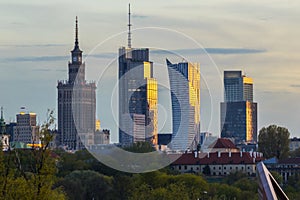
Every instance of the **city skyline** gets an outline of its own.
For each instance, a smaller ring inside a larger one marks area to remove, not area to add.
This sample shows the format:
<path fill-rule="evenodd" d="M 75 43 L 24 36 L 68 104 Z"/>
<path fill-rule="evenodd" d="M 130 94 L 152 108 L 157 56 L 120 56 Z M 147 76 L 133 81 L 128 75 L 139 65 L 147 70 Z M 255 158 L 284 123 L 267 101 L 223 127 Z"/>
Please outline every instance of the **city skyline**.
<path fill-rule="evenodd" d="M 229 1 L 226 5 L 219 1 L 204 4 L 193 1 L 189 6 L 179 1 L 174 1 L 173 6 L 161 1 L 157 5 L 145 1 L 139 2 L 132 2 L 134 9 L 133 19 L 135 27 L 152 26 L 164 27 L 183 32 L 201 43 L 205 48 L 216 48 L 210 54 L 221 72 L 225 69 L 241 69 L 255 80 L 255 97 L 260 106 L 258 117 L 259 129 L 270 124 L 277 124 L 289 128 L 292 136 L 299 136 L 300 132 L 297 121 L 300 108 L 298 103 L 300 82 L 297 76 L 299 72 L 298 66 L 299 60 L 296 53 L 296 48 L 299 44 L 296 37 L 299 33 L 297 26 L 298 15 L 296 13 L 299 3 L 295 2 L 289 4 L 276 1 L 272 4 L 255 1 L 251 3 Z M 65 79 L 66 70 L 65 64 L 72 41 L 70 37 L 73 31 L 72 23 L 74 16 L 79 15 L 82 26 L 81 31 L 82 48 L 88 53 L 93 47 L 113 34 L 126 30 L 127 11 L 126 13 L 127 2 L 114 5 L 107 2 L 100 8 L 96 8 L 97 2 L 86 2 L 81 12 L 71 9 L 65 13 L 63 8 L 66 4 L 60 4 L 59 8 L 51 2 L 34 3 L 30 1 L 26 3 L 2 3 L 3 13 L 7 13 L 3 19 L 1 30 L 3 35 L 0 41 L 1 90 L 8 93 L 1 98 L 1 104 L 4 108 L 6 121 L 15 121 L 15 114 L 18 113 L 20 107 L 25 106 L 30 110 L 36 112 L 40 118 L 39 122 L 43 122 L 48 108 L 56 110 L 56 92 L 53 88 L 56 84 L 56 80 Z M 116 52 L 119 47 L 127 41 L 124 37 L 109 48 L 105 49 L 104 53 Z M 104 128 L 111 128 L 102 116 L 104 111 L 98 111 L 97 116 Z M 189 48 L 179 42 L 178 44 L 168 44 L 170 50 Z M 213 121 L 212 133 L 219 134 L 219 121 Z M 138 40 L 138 33 L 133 40 L 134 45 L 138 47 L 148 46 Z M 28 15 L 32 11 L 38 11 L 24 17 L 18 14 L 18 10 L 23 8 Z M 203 70 L 211 67 L 198 58 Z M 96 80 L 90 71 L 88 80 Z M 208 15 L 215 10 L 217 15 Z M 58 8 L 54 15 L 50 12 Z M 191 9 L 188 13 L 182 8 Z M 176 14 L 176 10 L 185 15 Z M 82 4 L 75 1 L 76 6 Z M 48 12 L 40 12 L 43 8 Z M 219 101 L 214 107 L 218 108 Z M 89 12 L 89 8 L 96 7 Z M 219 116 L 219 112 L 212 115 Z M 163 7 L 167 12 L 163 13 Z M 153 13 L 153 9 L 158 11 Z M 202 113 L 202 117 L 206 115 Z"/>

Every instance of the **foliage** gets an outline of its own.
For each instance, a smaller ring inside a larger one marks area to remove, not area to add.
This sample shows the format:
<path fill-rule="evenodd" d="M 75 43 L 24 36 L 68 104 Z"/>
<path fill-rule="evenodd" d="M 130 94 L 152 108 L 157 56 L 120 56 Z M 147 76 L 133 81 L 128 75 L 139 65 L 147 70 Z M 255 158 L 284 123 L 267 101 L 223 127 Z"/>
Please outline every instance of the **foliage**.
<path fill-rule="evenodd" d="M 294 151 L 290 151 L 289 154 L 291 158 L 295 158 L 300 157 L 300 148 L 295 149 Z"/>
<path fill-rule="evenodd" d="M 274 171 L 270 171 L 271 174 L 278 184 L 281 185 L 283 182 L 283 178 L 278 172 Z"/>
<path fill-rule="evenodd" d="M 211 175 L 211 171 L 209 166 L 207 164 L 203 169 L 203 174 L 209 176 Z"/>
<path fill-rule="evenodd" d="M 151 143 L 147 142 L 138 142 L 134 143 L 130 146 L 129 147 L 125 147 L 124 150 L 131 152 L 138 153 L 146 153 L 150 152 L 155 151 L 155 149 Z"/>
<path fill-rule="evenodd" d="M 56 171 L 55 160 L 48 148 L 52 138 L 49 128 L 54 122 L 53 113 L 49 111 L 48 116 L 48 120 L 40 127 L 39 133 L 42 145 L 41 147 L 37 149 L 33 148 L 28 150 L 23 150 L 15 149 L 8 152 L 4 156 L 2 150 L 0 157 L 0 169 L 1 199 L 28 199 L 33 200 L 46 199 L 65 199 L 65 195 L 60 188 L 52 189 L 52 187 L 56 179 Z"/>
<path fill-rule="evenodd" d="M 112 184 L 113 178 L 111 177 L 105 176 L 94 171 L 86 170 L 79 170 L 81 171 L 76 170 L 71 173 L 59 182 L 58 181 L 57 186 L 62 186 L 67 195 L 70 199 L 76 199 L 80 200 L 89 199 L 100 200 L 111 199 L 113 193 L 112 192 Z"/>
<path fill-rule="evenodd" d="M 264 126 L 259 132 L 259 139 L 258 143 L 259 151 L 263 153 L 264 153 L 264 157 L 267 158 L 277 157 L 278 159 L 282 159 L 287 157 L 288 156 L 289 148 L 289 138 L 290 134 L 288 130 L 286 128 L 274 125 L 271 125 L 266 128 Z"/>

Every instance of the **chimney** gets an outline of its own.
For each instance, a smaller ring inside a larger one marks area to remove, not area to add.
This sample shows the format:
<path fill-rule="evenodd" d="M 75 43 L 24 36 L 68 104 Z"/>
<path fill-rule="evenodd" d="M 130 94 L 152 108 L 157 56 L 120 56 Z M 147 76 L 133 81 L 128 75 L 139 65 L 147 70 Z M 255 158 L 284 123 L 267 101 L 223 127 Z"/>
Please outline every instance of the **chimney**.
<path fill-rule="evenodd" d="M 208 158 L 210 158 L 210 152 L 208 152 L 207 155 Z"/>
<path fill-rule="evenodd" d="M 258 157 L 257 156 L 257 152 L 254 152 L 254 158 Z"/>
<path fill-rule="evenodd" d="M 196 150 L 194 153 L 194 157 L 197 158 L 198 156 L 198 152 Z"/>
<path fill-rule="evenodd" d="M 231 151 L 229 151 L 229 157 L 231 157 Z"/>
<path fill-rule="evenodd" d="M 252 157 L 252 153 L 254 152 L 250 151 L 249 153 L 251 158 Z"/>
<path fill-rule="evenodd" d="M 219 150 L 218 152 L 218 158 L 222 157 L 221 156 L 221 152 Z"/>
<path fill-rule="evenodd" d="M 241 150 L 240 153 L 240 157 L 242 157 L 243 152 Z"/>

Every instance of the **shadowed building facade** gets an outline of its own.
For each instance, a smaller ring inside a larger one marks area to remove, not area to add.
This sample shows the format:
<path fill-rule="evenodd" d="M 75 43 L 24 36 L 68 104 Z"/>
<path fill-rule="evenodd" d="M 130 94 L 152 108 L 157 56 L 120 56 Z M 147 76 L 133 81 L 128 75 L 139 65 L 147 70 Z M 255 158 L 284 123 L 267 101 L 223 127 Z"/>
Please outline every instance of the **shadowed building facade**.
<path fill-rule="evenodd" d="M 226 138 L 234 138 L 236 144 L 245 142 L 250 143 L 257 143 L 257 103 L 253 102 L 253 82 L 252 78 L 242 75 L 242 71 L 224 71 L 224 102 L 221 102 L 221 137 Z"/>
<path fill-rule="evenodd" d="M 147 141 L 156 146 L 158 142 L 157 118 L 157 82 L 153 75 L 153 63 L 149 59 L 149 48 L 131 48 L 131 33 L 130 29 L 131 25 L 130 20 L 130 4 L 129 6 L 129 21 L 128 28 L 129 26 L 128 39 L 128 47 L 121 47 L 119 50 L 119 124 L 119 143 L 123 146 L 128 146 L 135 142 L 142 141 Z"/>
<path fill-rule="evenodd" d="M 167 64 L 168 71 L 170 84 L 171 95 L 172 109 L 172 120 L 173 128 L 172 139 L 170 147 L 174 150 L 178 150 L 195 149 L 199 143 L 200 135 L 200 65 L 196 63 L 196 64 L 185 62 L 173 64 L 168 60 L 166 60 Z"/>
<path fill-rule="evenodd" d="M 65 146 L 68 150 L 74 150 L 83 149 L 85 145 L 89 145 L 93 144 L 96 122 L 96 86 L 94 82 L 87 82 L 85 79 L 85 64 L 82 60 L 82 52 L 79 47 L 78 36 L 78 22 L 76 16 L 75 44 L 74 48 L 71 52 L 71 61 L 68 65 L 68 71 L 69 79 L 64 81 L 58 81 L 57 90 L 58 88 L 58 133 L 59 131 L 61 145 Z"/>

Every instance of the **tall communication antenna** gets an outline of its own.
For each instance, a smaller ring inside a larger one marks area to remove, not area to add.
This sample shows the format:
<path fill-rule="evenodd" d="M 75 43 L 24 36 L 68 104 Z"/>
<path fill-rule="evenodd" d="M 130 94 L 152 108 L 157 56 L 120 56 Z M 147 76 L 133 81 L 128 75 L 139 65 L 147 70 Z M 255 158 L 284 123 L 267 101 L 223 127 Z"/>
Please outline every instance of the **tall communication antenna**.
<path fill-rule="evenodd" d="M 78 37 L 78 18 L 76 15 L 76 18 L 75 25 L 76 23 L 75 28 L 75 47 L 78 47 L 79 46 Z"/>
<path fill-rule="evenodd" d="M 132 27 L 131 20 L 131 15 L 130 8 L 130 4 L 129 2 L 129 6 L 128 19 L 129 17 L 128 26 L 128 48 L 131 48 L 131 25 Z"/>

